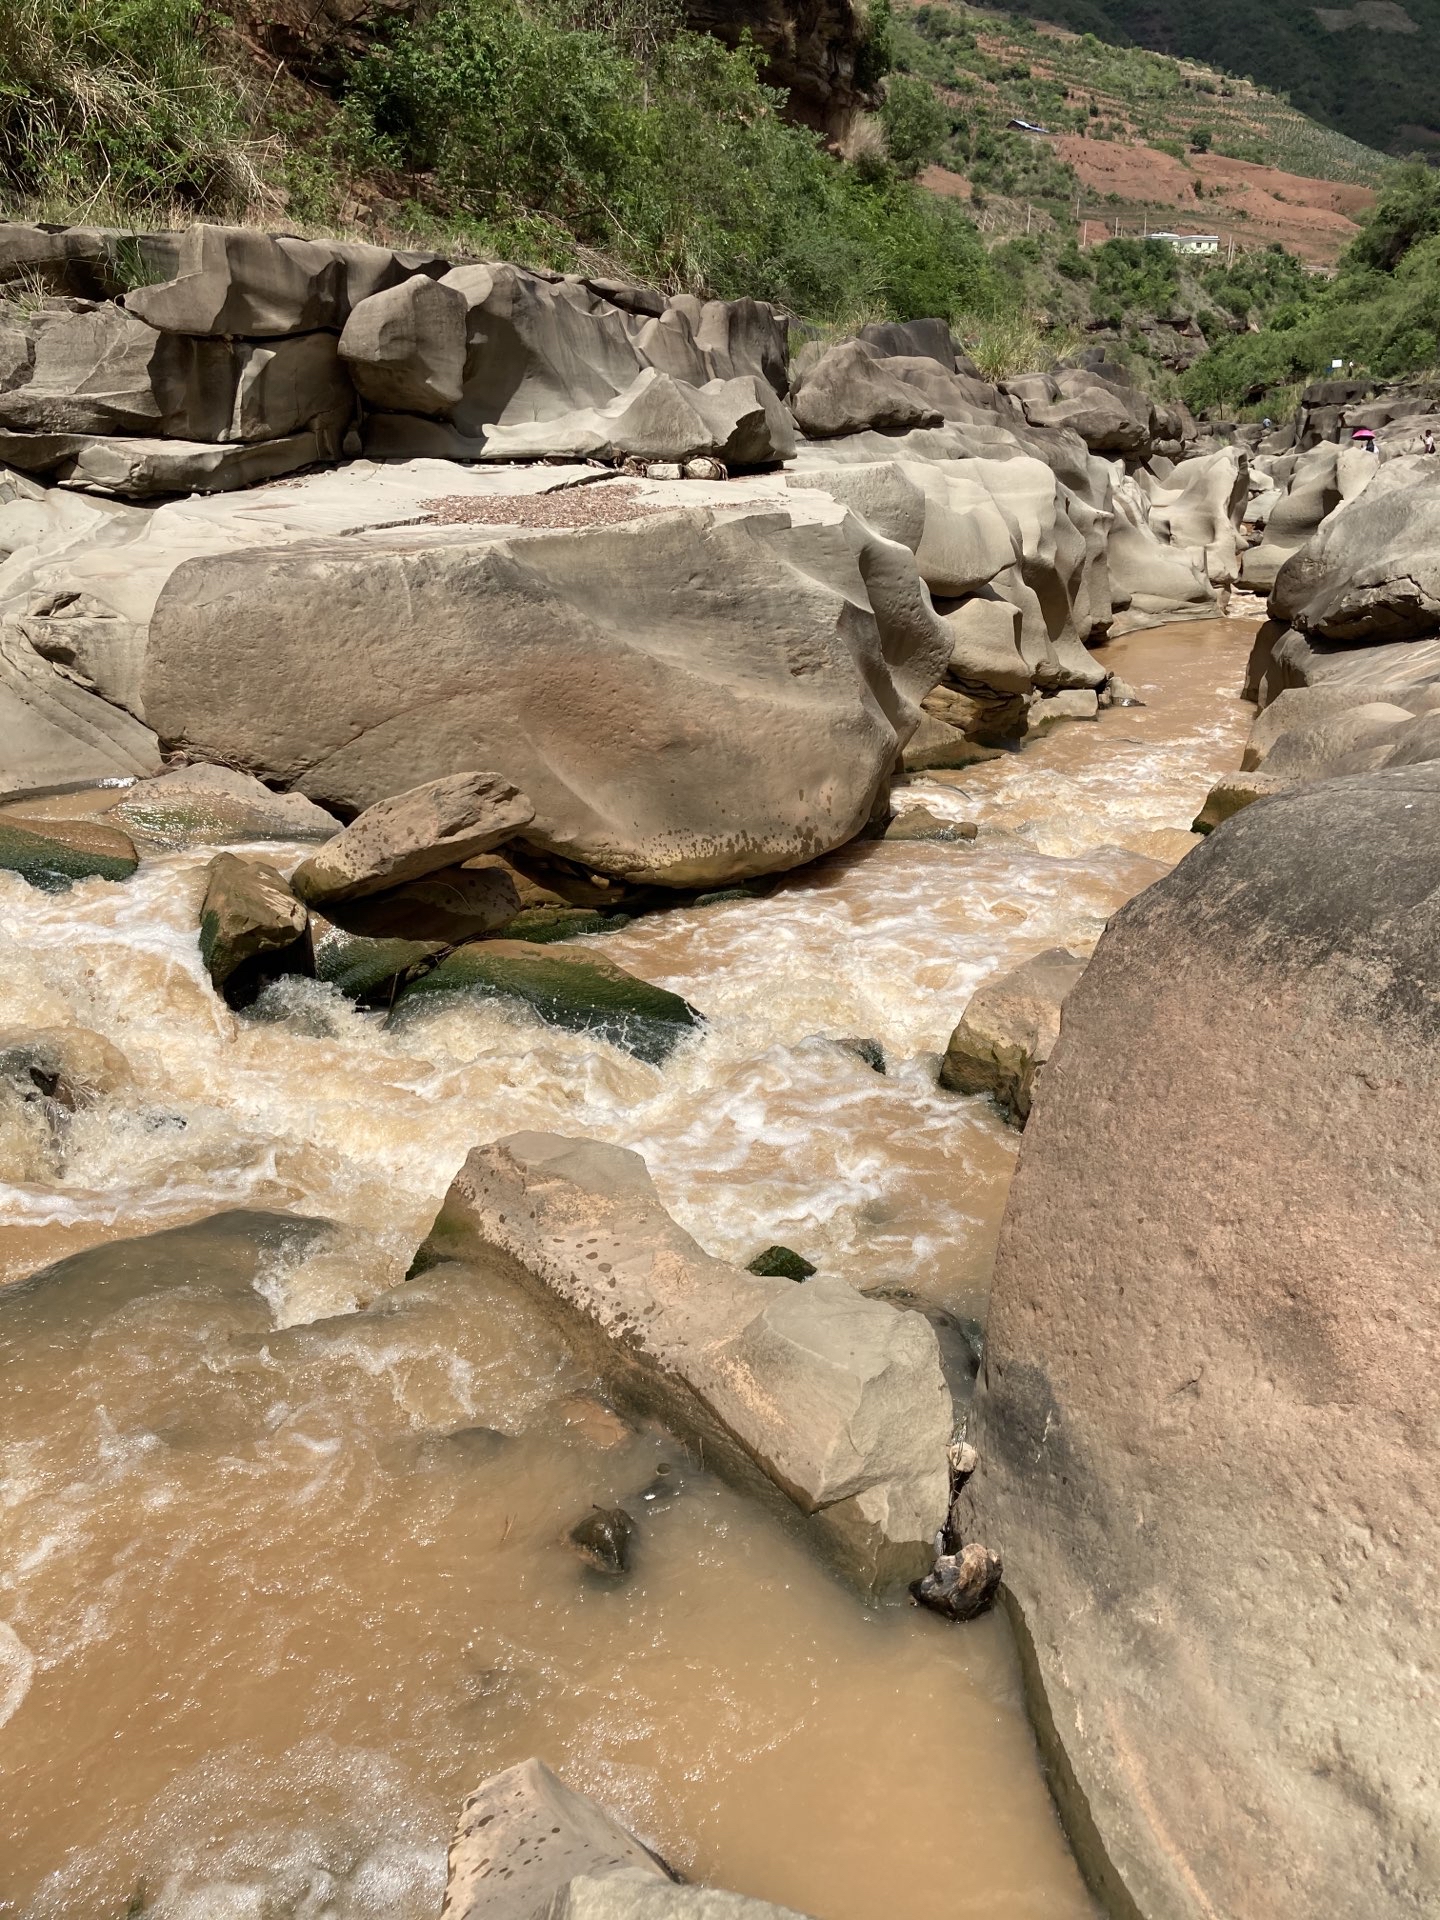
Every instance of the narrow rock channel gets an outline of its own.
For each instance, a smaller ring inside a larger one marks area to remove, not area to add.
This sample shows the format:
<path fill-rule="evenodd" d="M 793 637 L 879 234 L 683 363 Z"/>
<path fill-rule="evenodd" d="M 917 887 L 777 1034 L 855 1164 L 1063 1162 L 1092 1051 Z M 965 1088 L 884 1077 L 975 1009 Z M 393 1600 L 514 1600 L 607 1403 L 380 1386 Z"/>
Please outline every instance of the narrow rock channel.
<path fill-rule="evenodd" d="M 976 1920 L 1080 1920 L 1093 1911 L 1051 1809 L 1003 1615 L 957 1629 L 902 1603 L 867 1609 L 799 1540 L 663 1431 L 619 1418 L 541 1310 L 475 1281 L 438 1279 L 386 1304 L 470 1147 L 524 1128 L 586 1135 L 638 1149 L 673 1215 L 711 1252 L 741 1263 L 779 1242 L 830 1274 L 938 1314 L 961 1364 L 978 1341 L 998 1224 L 1018 1138 L 986 1101 L 940 1090 L 937 1057 L 982 979 L 1057 944 L 1088 952 L 1109 913 L 1175 861 L 1209 784 L 1236 764 L 1251 712 L 1238 697 L 1252 625 L 1212 620 L 1132 635 L 1099 655 L 1144 698 L 960 773 L 917 777 L 895 802 L 980 826 L 974 842 L 859 842 L 754 898 L 650 916 L 590 944 L 708 1016 L 661 1068 L 498 1004 L 450 1004 L 389 1028 L 315 980 L 286 979 L 233 1016 L 204 979 L 193 930 L 209 847 L 151 859 L 125 888 L 90 880 L 57 897 L 0 873 L 0 1027 L 88 1029 L 115 1048 L 108 1094 L 57 1123 L 37 1106 L 5 1109 L 4 1278 L 70 1259 L 58 1280 L 0 1291 L 0 1360 L 9 1444 L 0 1579 L 0 1802 L 7 1809 L 0 1910 L 37 1920 L 140 1910 L 171 1920 L 289 1914 L 418 1920 L 438 1912 L 454 1811 L 479 1778 L 538 1753 L 690 1875 L 832 1920 L 943 1912 Z M 596 1510 L 629 1513 L 628 1573 L 578 1553 L 566 1536 Z M 884 1075 L 840 1040 L 879 1041 Z M 267 844 L 286 871 L 308 850 Z"/>

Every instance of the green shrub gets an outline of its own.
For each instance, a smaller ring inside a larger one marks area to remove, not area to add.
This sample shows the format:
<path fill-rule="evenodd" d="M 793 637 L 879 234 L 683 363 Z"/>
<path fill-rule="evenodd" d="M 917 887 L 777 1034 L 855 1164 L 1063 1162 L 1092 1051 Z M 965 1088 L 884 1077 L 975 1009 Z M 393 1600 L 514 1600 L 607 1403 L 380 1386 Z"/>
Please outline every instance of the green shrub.
<path fill-rule="evenodd" d="M 163 217 L 177 206 L 210 213 L 242 213 L 260 186 L 245 100 L 238 80 L 214 59 L 206 11 L 197 0 L 4 0 L 0 5 L 0 176 L 8 209 L 28 203 L 38 211 L 86 204 L 103 215 L 118 210 Z"/>
<path fill-rule="evenodd" d="M 905 74 L 893 74 L 887 82 L 880 117 L 884 129 L 891 162 L 903 177 L 913 177 L 925 166 L 939 159 L 951 130 L 949 116 L 928 83 Z"/>

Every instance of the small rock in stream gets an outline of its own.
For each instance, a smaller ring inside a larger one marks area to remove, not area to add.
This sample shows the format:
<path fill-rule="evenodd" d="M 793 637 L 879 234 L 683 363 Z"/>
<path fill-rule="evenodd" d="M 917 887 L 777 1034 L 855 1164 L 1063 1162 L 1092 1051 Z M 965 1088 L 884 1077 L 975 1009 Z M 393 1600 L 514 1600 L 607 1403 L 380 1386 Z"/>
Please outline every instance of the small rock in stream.
<path fill-rule="evenodd" d="M 882 1043 L 872 1038 L 855 1036 L 838 1037 L 835 1044 L 861 1061 L 875 1072 L 883 1076 L 887 1071 L 884 1049 Z"/>
<path fill-rule="evenodd" d="M 772 1245 L 765 1249 L 747 1264 L 748 1271 L 761 1277 L 776 1277 L 801 1282 L 815 1274 L 818 1269 L 796 1252 L 781 1245 Z"/>
<path fill-rule="evenodd" d="M 607 1509 L 596 1507 L 570 1530 L 569 1539 L 600 1573 L 616 1577 L 628 1573 L 630 1566 L 630 1550 L 636 1527 L 630 1515 L 623 1508 Z"/>
<path fill-rule="evenodd" d="M 978 838 L 979 828 L 975 822 L 942 818 L 923 806 L 908 809 L 896 815 L 884 831 L 884 840 L 889 841 L 970 842 Z"/>
<path fill-rule="evenodd" d="M 939 1555 L 932 1570 L 911 1586 L 911 1594 L 917 1602 L 955 1621 L 966 1621 L 977 1617 L 992 1606 L 1001 1583 L 1003 1568 L 1001 1558 L 979 1542 L 970 1542 L 956 1553 Z"/>

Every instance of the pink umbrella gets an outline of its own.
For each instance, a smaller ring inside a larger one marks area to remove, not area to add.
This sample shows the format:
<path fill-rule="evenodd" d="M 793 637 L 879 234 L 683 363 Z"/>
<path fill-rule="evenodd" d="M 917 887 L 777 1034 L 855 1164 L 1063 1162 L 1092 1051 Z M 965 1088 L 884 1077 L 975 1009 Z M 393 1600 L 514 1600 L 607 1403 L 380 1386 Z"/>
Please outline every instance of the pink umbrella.
<path fill-rule="evenodd" d="M 1373 430 L 1366 428 L 1352 430 L 1352 440 L 1372 440 L 1376 437 Z"/>

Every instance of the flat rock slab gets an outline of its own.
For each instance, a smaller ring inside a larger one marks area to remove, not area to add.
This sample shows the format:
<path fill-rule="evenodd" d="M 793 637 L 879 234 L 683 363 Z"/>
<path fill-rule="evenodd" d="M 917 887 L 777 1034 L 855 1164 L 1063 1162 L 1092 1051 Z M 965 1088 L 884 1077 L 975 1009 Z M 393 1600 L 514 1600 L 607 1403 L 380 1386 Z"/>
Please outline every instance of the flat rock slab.
<path fill-rule="evenodd" d="M 923 1317 L 865 1298 L 837 1279 L 817 1275 L 803 1284 L 753 1275 L 706 1254 L 661 1206 L 640 1155 L 594 1141 L 523 1132 L 473 1151 L 457 1176 L 418 1261 L 493 1262 L 542 1294 L 630 1392 L 684 1432 L 699 1434 L 710 1458 L 756 1488 L 768 1480 L 810 1518 L 821 1545 L 862 1585 L 881 1589 L 927 1571 L 949 1500 L 948 1446 L 954 1420 L 933 1331 Z"/>
<path fill-rule="evenodd" d="M 75 881 L 95 877 L 111 881 L 128 880 L 140 863 L 134 844 L 124 832 L 92 820 L 23 821 L 10 815 L 0 820 L 0 867 L 18 873 L 32 885 L 46 891 L 63 891 Z"/>
<path fill-rule="evenodd" d="M 200 765 L 178 769 L 151 780 L 137 782 L 110 811 L 109 818 L 154 844 L 170 848 L 246 839 L 311 840 L 331 838 L 341 823 L 302 794 L 275 792 L 254 777 L 227 767 Z"/>
<path fill-rule="evenodd" d="M 375 894 L 487 852 L 519 832 L 534 819 L 534 808 L 510 781 L 491 772 L 462 772 L 437 779 L 377 801 L 296 870 L 292 880 L 297 895 L 318 904 L 351 900 Z"/>
<path fill-rule="evenodd" d="M 616 1872 L 671 1885 L 669 1871 L 652 1852 L 594 1802 L 570 1789 L 541 1761 L 533 1758 L 488 1779 L 465 1801 L 450 1848 L 442 1920 L 547 1920 L 551 1899 L 579 1874 L 599 1879 Z"/>
<path fill-rule="evenodd" d="M 544 1920 L 802 1920 L 792 1910 L 723 1890 L 671 1884 L 628 1870 L 602 1877 L 580 1876 L 555 1896 L 544 1914 Z"/>
<path fill-rule="evenodd" d="M 402 991 L 396 1014 L 410 1013 L 445 996 L 459 993 L 520 1001 L 545 1023 L 578 1031 L 595 1033 L 654 1065 L 663 1062 L 685 1035 L 702 1024 L 703 1016 L 677 995 L 642 980 L 592 951 L 557 951 L 554 944 L 495 938 L 458 947 L 438 967 Z"/>

